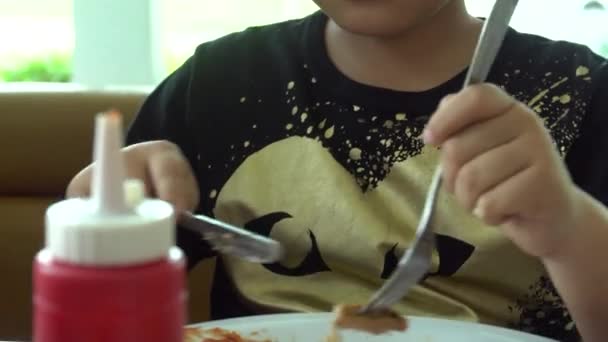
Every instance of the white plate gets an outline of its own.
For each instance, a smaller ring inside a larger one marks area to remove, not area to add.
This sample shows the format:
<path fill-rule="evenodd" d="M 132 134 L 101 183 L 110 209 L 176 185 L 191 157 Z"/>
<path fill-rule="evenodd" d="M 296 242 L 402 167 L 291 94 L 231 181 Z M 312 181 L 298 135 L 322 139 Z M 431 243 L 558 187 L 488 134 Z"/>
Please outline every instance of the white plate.
<path fill-rule="evenodd" d="M 558 342 L 556 341 L 511 330 L 485 325 L 436 319 L 416 317 L 408 318 L 409 326 L 408 331 L 401 333 L 394 333 L 378 336 L 349 331 L 342 331 L 343 342 Z M 333 315 L 328 313 L 319 314 L 288 314 L 266 315 L 209 322 L 191 326 L 203 331 L 207 329 L 218 328 L 237 332 L 245 338 L 250 338 L 254 341 L 301 342 L 324 342 L 329 332 Z M 187 341 L 196 341 L 195 338 Z"/>

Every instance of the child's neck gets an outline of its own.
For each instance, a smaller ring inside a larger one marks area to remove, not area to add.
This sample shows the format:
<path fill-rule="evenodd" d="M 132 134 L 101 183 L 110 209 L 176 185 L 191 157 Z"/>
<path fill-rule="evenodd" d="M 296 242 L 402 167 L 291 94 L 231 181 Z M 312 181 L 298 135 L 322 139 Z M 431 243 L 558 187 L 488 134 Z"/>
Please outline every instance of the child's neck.
<path fill-rule="evenodd" d="M 352 79 L 361 83 L 401 91 L 423 91 L 437 86 L 452 78 L 464 70 L 470 62 L 482 25 L 481 21 L 469 16 L 464 6 L 458 1 L 453 1 L 425 23 L 421 24 L 398 36 L 379 37 L 356 35 L 343 30 L 330 20 L 326 30 L 326 42 L 330 57 L 339 70 Z"/>

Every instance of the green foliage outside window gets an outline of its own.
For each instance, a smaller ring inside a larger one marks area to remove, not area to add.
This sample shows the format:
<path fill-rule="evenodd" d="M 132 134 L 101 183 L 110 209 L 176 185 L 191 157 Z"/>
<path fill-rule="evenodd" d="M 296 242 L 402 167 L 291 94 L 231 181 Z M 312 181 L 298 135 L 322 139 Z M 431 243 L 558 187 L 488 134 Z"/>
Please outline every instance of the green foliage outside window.
<path fill-rule="evenodd" d="M 72 77 L 71 57 L 60 54 L 51 54 L 46 56 L 33 57 L 29 59 L 22 60 L 12 63 L 3 63 L 0 67 L 0 81 L 9 82 L 69 82 Z"/>

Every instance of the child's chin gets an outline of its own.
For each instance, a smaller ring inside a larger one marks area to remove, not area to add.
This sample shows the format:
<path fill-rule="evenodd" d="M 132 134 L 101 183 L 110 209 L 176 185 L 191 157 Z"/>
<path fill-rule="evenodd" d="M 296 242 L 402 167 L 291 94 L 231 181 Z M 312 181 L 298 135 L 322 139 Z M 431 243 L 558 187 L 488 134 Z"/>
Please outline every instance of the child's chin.
<path fill-rule="evenodd" d="M 437 13 L 438 10 L 448 2 L 447 0 L 315 0 L 325 13 L 333 19 L 342 29 L 355 34 L 378 36 L 397 36 L 424 22 Z"/>
<path fill-rule="evenodd" d="M 337 25 L 343 29 L 354 34 L 381 37 L 399 36 L 414 27 L 425 19 L 424 17 L 412 17 L 393 11 L 381 9 L 363 11 L 358 9 L 352 9 L 347 13 L 343 12 L 336 16 L 331 16 Z M 367 2 L 369 0 L 358 0 Z"/>

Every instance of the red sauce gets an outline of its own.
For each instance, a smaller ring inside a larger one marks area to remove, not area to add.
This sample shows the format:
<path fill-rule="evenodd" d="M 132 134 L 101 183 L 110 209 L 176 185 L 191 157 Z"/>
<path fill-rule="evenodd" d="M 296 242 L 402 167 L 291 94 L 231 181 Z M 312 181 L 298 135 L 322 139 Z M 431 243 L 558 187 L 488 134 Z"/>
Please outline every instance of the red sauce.
<path fill-rule="evenodd" d="M 219 336 L 216 338 L 205 338 L 200 342 L 245 342 L 245 340 L 237 333 L 232 331 L 228 331 L 217 328 L 215 328 L 208 331 L 212 333 L 212 334 Z"/>
<path fill-rule="evenodd" d="M 236 332 L 219 328 L 206 329 L 188 328 L 185 331 L 185 335 L 188 341 L 195 341 L 191 338 L 201 338 L 196 342 L 273 342 L 268 339 L 258 340 L 260 339 L 252 339 L 248 337 L 244 337 Z M 251 336 L 255 336 L 259 335 L 258 331 L 250 334 Z"/>

